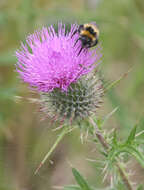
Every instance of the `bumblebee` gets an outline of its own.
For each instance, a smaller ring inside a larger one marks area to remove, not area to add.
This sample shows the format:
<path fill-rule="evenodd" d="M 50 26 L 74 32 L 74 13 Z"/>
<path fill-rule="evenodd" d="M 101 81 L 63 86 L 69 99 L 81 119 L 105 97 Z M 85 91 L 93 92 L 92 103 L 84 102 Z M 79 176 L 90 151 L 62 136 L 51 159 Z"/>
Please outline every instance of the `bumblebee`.
<path fill-rule="evenodd" d="M 99 30 L 95 22 L 91 22 L 93 23 L 89 23 L 78 26 L 80 27 L 72 34 L 72 38 L 77 32 L 79 34 L 79 38 L 76 41 L 74 47 L 80 39 L 81 42 L 81 46 L 80 50 L 78 54 L 79 55 L 83 49 L 87 49 L 95 46 L 98 44 L 99 34 Z"/>

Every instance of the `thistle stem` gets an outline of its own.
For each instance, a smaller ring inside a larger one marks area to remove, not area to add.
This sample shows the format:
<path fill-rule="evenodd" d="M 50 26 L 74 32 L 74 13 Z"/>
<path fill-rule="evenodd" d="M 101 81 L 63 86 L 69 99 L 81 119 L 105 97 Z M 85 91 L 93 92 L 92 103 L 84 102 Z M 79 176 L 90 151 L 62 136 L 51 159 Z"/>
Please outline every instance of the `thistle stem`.
<path fill-rule="evenodd" d="M 129 190 L 133 190 L 133 189 L 129 181 L 128 177 L 127 177 L 125 172 L 124 169 L 124 167 L 123 169 L 119 162 L 117 162 L 116 165 L 118 169 L 120 175 L 124 183 L 128 189 Z"/>
<path fill-rule="evenodd" d="M 96 124 L 92 118 L 90 118 L 90 123 L 94 126 L 96 135 L 99 141 L 103 147 L 106 151 L 109 149 L 109 145 L 105 139 L 103 135 Z M 118 162 L 115 164 L 118 169 L 120 175 L 123 181 L 123 182 L 127 188 L 129 190 L 133 190 L 133 187 L 132 187 L 130 182 L 128 178 L 125 173 L 124 168 L 123 169 L 119 162 Z"/>
<path fill-rule="evenodd" d="M 39 170 L 50 156 L 57 146 L 62 139 L 68 131 L 69 130 L 68 126 L 64 126 L 66 127 L 63 127 L 63 129 L 58 137 L 55 142 L 50 149 L 47 154 L 46 154 L 44 158 L 39 165 L 37 169 L 36 169 L 34 174 L 36 175 L 37 174 Z"/>

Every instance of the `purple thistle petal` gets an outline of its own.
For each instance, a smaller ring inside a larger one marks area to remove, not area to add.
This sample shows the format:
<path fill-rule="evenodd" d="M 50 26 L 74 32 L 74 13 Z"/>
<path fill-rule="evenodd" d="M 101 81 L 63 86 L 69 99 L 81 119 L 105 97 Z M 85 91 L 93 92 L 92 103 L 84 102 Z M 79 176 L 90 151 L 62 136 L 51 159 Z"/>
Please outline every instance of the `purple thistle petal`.
<path fill-rule="evenodd" d="M 70 33 L 65 31 L 65 26 L 61 22 L 58 26 L 58 34 L 54 31 L 53 25 L 47 28 L 43 27 L 41 31 L 37 31 L 33 34 L 28 36 L 26 40 L 26 44 L 21 43 L 21 49 L 16 52 L 16 56 L 18 60 L 16 66 L 16 70 L 19 74 L 21 79 L 32 87 L 36 88 L 38 91 L 45 92 L 49 92 L 56 88 L 60 88 L 63 91 L 67 91 L 67 90 L 71 83 L 75 83 L 80 77 L 90 72 L 98 64 L 94 64 L 100 59 L 101 55 L 97 53 L 97 49 L 88 51 L 82 51 L 80 55 L 77 56 L 81 45 L 79 41 L 74 47 L 75 42 L 78 37 L 78 33 L 71 38 L 72 34 L 76 30 L 78 26 L 74 24 L 71 27 Z"/>

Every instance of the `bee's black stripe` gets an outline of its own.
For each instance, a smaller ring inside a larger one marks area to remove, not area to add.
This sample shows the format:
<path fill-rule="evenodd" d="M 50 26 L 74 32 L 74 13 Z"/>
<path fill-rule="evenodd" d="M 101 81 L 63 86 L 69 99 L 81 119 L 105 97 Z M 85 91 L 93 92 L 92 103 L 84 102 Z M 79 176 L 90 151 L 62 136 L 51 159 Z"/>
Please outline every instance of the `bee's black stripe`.
<path fill-rule="evenodd" d="M 86 27 L 86 30 L 90 32 L 92 35 L 96 35 L 96 33 L 92 27 Z"/>

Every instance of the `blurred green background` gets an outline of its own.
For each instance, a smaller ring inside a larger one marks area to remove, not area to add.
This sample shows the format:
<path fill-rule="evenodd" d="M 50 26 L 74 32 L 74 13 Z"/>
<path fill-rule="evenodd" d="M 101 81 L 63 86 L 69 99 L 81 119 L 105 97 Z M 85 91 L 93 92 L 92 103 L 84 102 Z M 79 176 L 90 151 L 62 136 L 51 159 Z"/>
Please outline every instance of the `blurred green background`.
<path fill-rule="evenodd" d="M 103 54 L 102 63 L 100 67 L 101 74 L 103 79 L 108 82 L 113 81 L 117 79 L 131 68 L 131 72 L 113 89 L 105 96 L 104 103 L 98 114 L 101 118 L 110 112 L 117 106 L 118 110 L 104 127 L 108 131 L 112 128 L 116 128 L 121 139 L 124 139 L 135 123 L 139 121 L 139 131 L 144 130 L 144 1 L 140 0 L 45 0 L 0 0 L 0 190 L 22 190 L 53 189 L 53 186 L 61 186 L 75 182 L 71 173 L 71 164 L 80 170 L 88 179 L 90 183 L 97 187 L 102 187 L 108 183 L 107 179 L 103 185 L 100 179 L 104 176 L 100 175 L 100 170 L 94 165 L 88 162 L 85 158 L 91 158 L 95 159 L 97 156 L 97 152 L 92 150 L 96 147 L 90 143 L 86 143 L 82 144 L 80 138 L 80 131 L 74 131 L 63 140 L 54 153 L 51 158 L 53 164 L 48 162 L 43 166 L 38 175 L 34 176 L 34 172 L 39 163 L 56 139 L 58 132 L 52 132 L 48 121 L 40 121 L 40 115 L 37 113 L 38 107 L 28 102 L 25 98 L 35 96 L 30 91 L 25 84 L 21 83 L 15 70 L 16 59 L 14 55 L 16 50 L 20 47 L 20 41 L 24 41 L 25 37 L 36 29 L 40 28 L 44 25 L 57 24 L 58 20 L 68 24 L 76 22 L 81 23 L 96 21 L 99 26 L 101 33 L 100 38 L 103 48 Z M 130 168 L 136 172 L 132 178 L 137 183 L 142 183 L 144 179 L 144 172 L 133 159 Z M 20 96 L 24 97 L 23 101 L 17 102 L 15 96 Z"/>

